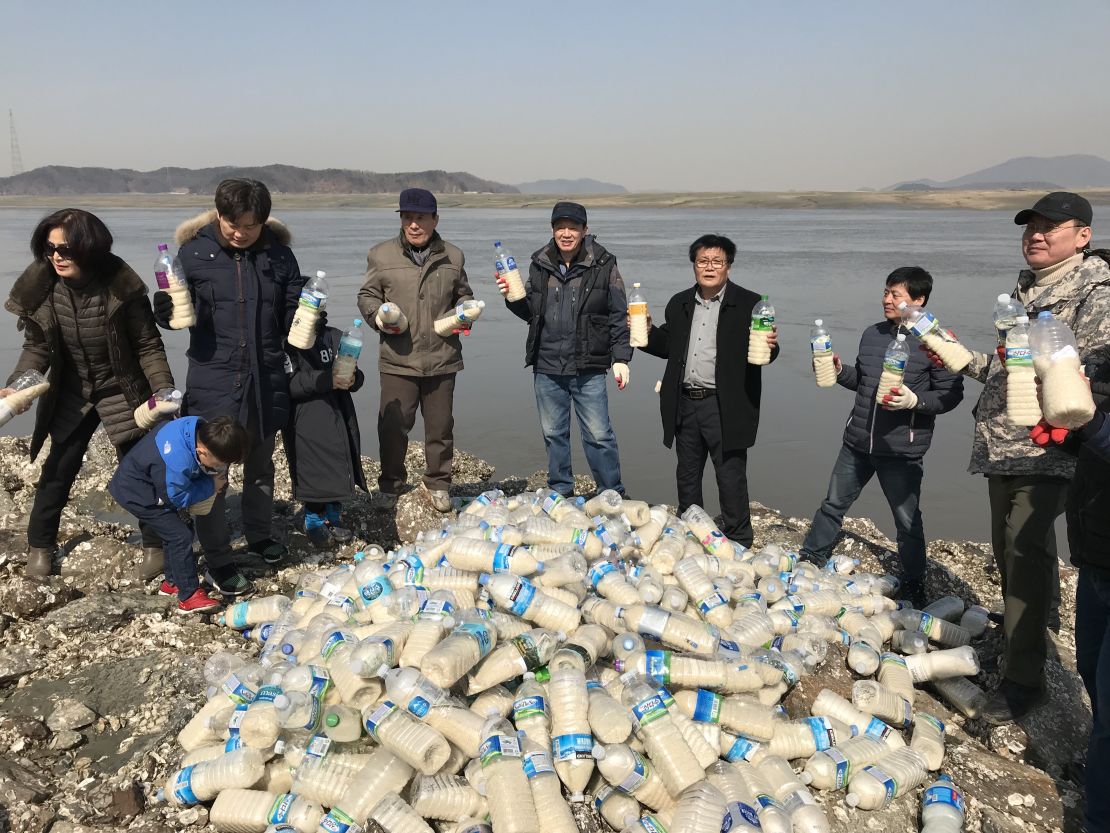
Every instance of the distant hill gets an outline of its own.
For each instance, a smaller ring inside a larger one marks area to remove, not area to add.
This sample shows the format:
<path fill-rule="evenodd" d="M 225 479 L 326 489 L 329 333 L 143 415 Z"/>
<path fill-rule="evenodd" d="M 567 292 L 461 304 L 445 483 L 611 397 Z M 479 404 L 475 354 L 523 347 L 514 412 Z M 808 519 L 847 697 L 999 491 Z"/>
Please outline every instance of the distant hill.
<path fill-rule="evenodd" d="M 518 189 L 510 185 L 485 180 L 464 172 L 429 171 L 394 173 L 377 173 L 344 169 L 315 170 L 277 164 L 253 167 L 225 166 L 201 169 L 166 167 L 146 172 L 127 169 L 84 167 L 46 166 L 14 176 L 0 179 L 0 195 L 20 195 L 43 196 L 75 194 L 153 194 L 174 192 L 212 195 L 221 179 L 239 176 L 262 180 L 274 193 L 323 194 L 394 193 L 409 187 L 424 187 L 438 194 L 458 194 L 468 192 L 501 193 L 518 193 Z"/>
<path fill-rule="evenodd" d="M 1052 157 L 1020 157 L 953 179 L 941 182 L 925 179 L 899 183 L 887 190 L 961 189 L 966 190 L 1005 189 L 1062 189 L 1103 188 L 1110 187 L 1110 161 L 1094 155 L 1068 155 Z"/>
<path fill-rule="evenodd" d="M 541 180 L 519 183 L 515 186 L 521 193 L 530 194 L 604 194 L 627 193 L 627 189 L 619 184 L 609 183 L 588 178 L 578 179 L 561 179 Z"/>

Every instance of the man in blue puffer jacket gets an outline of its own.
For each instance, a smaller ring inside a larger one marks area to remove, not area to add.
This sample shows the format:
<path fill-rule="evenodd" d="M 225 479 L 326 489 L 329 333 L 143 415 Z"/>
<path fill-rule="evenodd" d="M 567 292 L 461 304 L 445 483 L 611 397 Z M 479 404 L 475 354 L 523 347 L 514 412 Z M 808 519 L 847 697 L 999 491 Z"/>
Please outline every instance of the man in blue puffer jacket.
<path fill-rule="evenodd" d="M 931 274 L 919 267 L 900 267 L 888 276 L 883 297 L 884 320 L 864 330 L 854 367 L 842 367 L 838 356 L 834 357 L 838 384 L 856 392 L 856 399 L 845 430 L 843 445 L 833 468 L 828 493 L 813 519 L 800 556 L 821 565 L 826 561 L 841 530 L 843 517 L 875 474 L 893 513 L 902 568 L 903 596 L 918 608 L 925 607 L 924 586 L 926 548 L 920 504 L 924 455 L 929 447 L 936 415 L 955 409 L 963 398 L 962 378 L 932 364 L 922 351 L 911 349 L 902 386 L 880 404 L 875 399 L 886 349 L 899 331 L 901 317 L 897 306 L 903 302 L 919 305 L 927 304 L 933 285 Z"/>

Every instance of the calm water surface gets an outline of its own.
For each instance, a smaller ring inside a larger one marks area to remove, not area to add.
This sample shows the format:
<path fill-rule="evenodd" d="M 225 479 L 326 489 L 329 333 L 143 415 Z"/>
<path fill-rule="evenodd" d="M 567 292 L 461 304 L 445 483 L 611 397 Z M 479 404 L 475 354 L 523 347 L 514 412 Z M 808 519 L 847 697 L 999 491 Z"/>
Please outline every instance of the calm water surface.
<path fill-rule="evenodd" d="M 731 236 L 739 250 L 731 279 L 770 298 L 777 311 L 782 354 L 765 372 L 760 437 L 748 460 L 752 498 L 795 516 L 811 516 L 823 497 L 854 394 L 840 387 L 817 389 L 809 367 L 808 331 L 817 316 L 831 327 L 835 350 L 852 362 L 861 330 L 879 319 L 884 276 L 900 265 L 922 265 L 937 282 L 930 308 L 968 344 L 984 351 L 993 349 L 992 306 L 997 293 L 1011 291 L 1020 266 L 1019 234 L 1009 212 L 881 210 L 870 211 L 590 209 L 591 230 L 617 257 L 625 282 L 641 281 L 652 309 L 660 318 L 667 298 L 694 283 L 686 249 L 697 236 L 711 232 Z M 526 326 L 503 307 L 492 279 L 492 242 L 499 238 L 521 262 L 549 239 L 549 211 L 533 209 L 469 209 L 444 212 L 438 231 L 465 251 L 471 286 L 490 305 L 464 344 L 465 367 L 456 390 L 455 444 L 493 463 L 501 477 L 547 468 L 529 371 L 522 366 Z M 397 215 L 387 210 L 308 210 L 275 213 L 289 225 L 302 272 L 326 271 L 331 283 L 330 322 L 344 328 L 357 313 L 355 296 L 361 284 L 367 247 L 397 233 Z M 981 386 L 967 380 L 965 402 L 954 412 L 940 418 L 927 458 L 923 505 L 928 538 L 989 539 L 989 519 L 985 480 L 965 473 L 971 446 L 972 410 Z M 654 501 L 674 501 L 674 453 L 663 446 L 655 382 L 662 377 L 664 362 L 638 352 L 631 364 L 631 385 L 620 393 L 610 380 L 610 410 L 621 451 L 624 482 L 633 496 Z M 150 268 L 157 247 L 188 214 L 178 209 L 103 209 L 97 212 L 116 236 L 115 251 L 153 284 Z M 0 287 L 4 294 L 29 261 L 28 240 L 43 211 L 0 208 Z M 364 453 L 376 457 L 376 340 L 369 341 L 361 362 L 371 380 L 356 397 L 360 410 Z M 870 485 L 851 514 L 872 517 L 890 535 L 894 525 L 877 483 Z M 0 331 L 0 367 L 13 367 L 22 341 L 13 317 Z M 187 334 L 163 333 L 175 377 L 184 383 Z M 706 475 L 707 509 L 717 510 L 711 464 Z M 31 419 L 25 416 L 6 427 L 7 433 L 30 433 Z M 588 474 L 575 427 L 575 471 Z M 413 438 L 423 436 L 419 421 Z"/>

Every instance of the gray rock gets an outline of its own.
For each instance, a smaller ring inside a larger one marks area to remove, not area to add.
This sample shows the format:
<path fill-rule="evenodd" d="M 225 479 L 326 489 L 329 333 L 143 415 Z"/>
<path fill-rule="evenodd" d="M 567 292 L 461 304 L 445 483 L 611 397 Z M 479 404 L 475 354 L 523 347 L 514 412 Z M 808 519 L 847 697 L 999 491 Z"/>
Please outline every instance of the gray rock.
<path fill-rule="evenodd" d="M 70 593 L 56 591 L 51 582 L 43 582 L 26 578 L 22 574 L 23 566 L 21 562 L 18 567 L 19 574 L 12 575 L 0 585 L 0 613 L 19 619 L 31 619 L 72 597 Z"/>
<path fill-rule="evenodd" d="M 70 698 L 66 698 L 59 701 L 46 721 L 48 728 L 55 732 L 70 729 L 79 729 L 91 725 L 96 719 L 96 713 L 82 702 Z"/>
<path fill-rule="evenodd" d="M 116 593 L 86 596 L 47 613 L 41 620 L 44 626 L 54 626 L 63 632 L 71 632 L 79 629 L 92 632 L 114 630 L 134 620 L 137 616 L 168 612 L 173 601 L 165 596 L 149 596 L 133 590 Z"/>
<path fill-rule="evenodd" d="M 28 649 L 18 647 L 14 647 L 0 651 L 0 684 L 5 684 L 16 680 L 41 668 L 43 663 L 40 657 Z"/>
<path fill-rule="evenodd" d="M 69 729 L 63 729 L 53 736 L 49 744 L 50 748 L 61 751 L 74 749 L 81 745 L 85 740 L 84 736 L 79 732 Z"/>
<path fill-rule="evenodd" d="M 54 791 L 45 778 L 23 765 L 8 758 L 0 757 L 0 803 L 9 804 L 18 802 L 37 803 L 42 801 Z"/>
<path fill-rule="evenodd" d="M 112 803 L 110 813 L 119 819 L 132 818 L 142 813 L 145 806 L 145 798 L 141 786 L 136 782 L 132 782 L 127 786 L 121 789 L 113 790 L 111 795 Z"/>
<path fill-rule="evenodd" d="M 122 578 L 131 574 L 133 562 L 139 558 L 141 548 L 129 546 L 111 538 L 96 537 L 75 545 L 64 557 L 60 570 L 62 578 L 72 580 L 72 586 L 84 593 L 117 588 Z"/>

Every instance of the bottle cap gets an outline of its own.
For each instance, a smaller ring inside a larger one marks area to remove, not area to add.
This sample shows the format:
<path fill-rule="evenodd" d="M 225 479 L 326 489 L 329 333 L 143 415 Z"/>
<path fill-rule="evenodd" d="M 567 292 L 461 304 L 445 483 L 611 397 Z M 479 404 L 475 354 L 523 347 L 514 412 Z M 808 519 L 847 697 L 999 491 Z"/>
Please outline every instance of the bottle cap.
<path fill-rule="evenodd" d="M 321 270 L 317 270 L 315 274 L 316 278 L 321 279 L 325 278 L 326 276 L 326 272 Z"/>
<path fill-rule="evenodd" d="M 273 704 L 276 709 L 282 710 L 286 708 L 290 705 L 290 699 L 286 694 L 282 693 L 275 696 Z"/>
<path fill-rule="evenodd" d="M 637 282 L 636 281 L 633 285 L 634 288 L 640 288 L 641 284 Z"/>
<path fill-rule="evenodd" d="M 495 241 L 493 245 L 497 248 L 501 247 L 501 241 Z"/>
<path fill-rule="evenodd" d="M 1005 293 L 1000 293 L 997 297 L 997 301 L 1001 304 L 1008 303 L 1010 299 L 1009 295 Z"/>
<path fill-rule="evenodd" d="M 1054 316 L 1051 311 L 1046 310 L 1042 311 L 1038 314 L 1038 319 L 1050 319 Z"/>
<path fill-rule="evenodd" d="M 821 319 L 816 319 L 814 322 L 815 326 L 823 326 L 823 320 Z"/>
<path fill-rule="evenodd" d="M 355 318 L 353 322 L 353 326 L 358 327 L 362 325 L 364 321 L 360 318 Z"/>
<path fill-rule="evenodd" d="M 898 342 L 904 342 L 906 339 L 906 335 L 903 333 L 899 333 L 896 338 Z"/>
<path fill-rule="evenodd" d="M 591 752 L 591 756 L 597 760 L 603 760 L 606 756 L 606 752 L 604 748 L 601 744 L 595 744 L 592 748 Z"/>
<path fill-rule="evenodd" d="M 325 721 L 326 727 L 333 728 L 339 724 L 340 720 L 340 716 L 336 712 L 331 712 L 326 716 Z"/>

